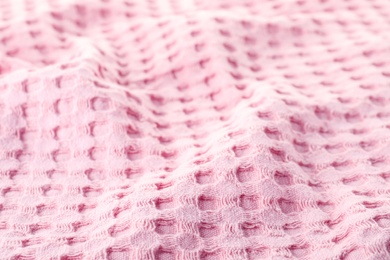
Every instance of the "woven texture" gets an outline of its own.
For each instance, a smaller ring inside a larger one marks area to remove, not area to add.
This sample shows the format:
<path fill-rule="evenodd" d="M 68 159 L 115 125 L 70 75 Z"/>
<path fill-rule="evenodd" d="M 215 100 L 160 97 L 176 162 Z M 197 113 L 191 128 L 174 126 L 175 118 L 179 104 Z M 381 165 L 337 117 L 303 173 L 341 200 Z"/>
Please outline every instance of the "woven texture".
<path fill-rule="evenodd" d="M 301 259 L 390 260 L 390 4 L 387 0 L 107 0 L 97 1 L 43 0 L 0 0 L 0 259 L 101 260 L 180 260 Z"/>

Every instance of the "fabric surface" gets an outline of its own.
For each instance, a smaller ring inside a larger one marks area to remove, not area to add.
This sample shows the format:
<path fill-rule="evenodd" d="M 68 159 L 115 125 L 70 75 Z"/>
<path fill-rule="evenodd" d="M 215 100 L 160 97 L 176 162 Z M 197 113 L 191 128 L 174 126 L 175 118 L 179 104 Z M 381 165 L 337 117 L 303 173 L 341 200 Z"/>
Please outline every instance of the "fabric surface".
<path fill-rule="evenodd" d="M 47 259 L 56 260 L 101 259 L 184 260 L 297 259 L 390 260 L 390 2 L 386 0 L 111 0 L 80 1 L 59 0 L 0 0 L 0 259 Z"/>

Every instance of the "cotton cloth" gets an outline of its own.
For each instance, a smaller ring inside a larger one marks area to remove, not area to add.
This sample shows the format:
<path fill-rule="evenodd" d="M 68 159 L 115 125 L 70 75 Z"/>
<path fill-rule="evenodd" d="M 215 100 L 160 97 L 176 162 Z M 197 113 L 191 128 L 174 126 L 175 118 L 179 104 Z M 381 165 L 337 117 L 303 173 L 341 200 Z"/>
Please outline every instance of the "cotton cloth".
<path fill-rule="evenodd" d="M 0 0 L 0 259 L 38 260 L 179 260 L 304 259 L 327 260 L 390 260 L 390 2 L 386 0 L 74 0 Z"/>

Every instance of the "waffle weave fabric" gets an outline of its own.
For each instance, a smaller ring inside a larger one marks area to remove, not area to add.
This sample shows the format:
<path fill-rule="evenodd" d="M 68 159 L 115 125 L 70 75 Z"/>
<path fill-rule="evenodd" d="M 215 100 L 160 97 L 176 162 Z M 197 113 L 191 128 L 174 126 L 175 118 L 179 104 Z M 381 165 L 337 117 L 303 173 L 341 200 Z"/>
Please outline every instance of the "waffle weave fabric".
<path fill-rule="evenodd" d="M 88 0 L 0 0 L 0 259 L 25 260 L 179 260 L 304 259 L 327 260 L 390 260 L 390 2 L 386 0 Z"/>

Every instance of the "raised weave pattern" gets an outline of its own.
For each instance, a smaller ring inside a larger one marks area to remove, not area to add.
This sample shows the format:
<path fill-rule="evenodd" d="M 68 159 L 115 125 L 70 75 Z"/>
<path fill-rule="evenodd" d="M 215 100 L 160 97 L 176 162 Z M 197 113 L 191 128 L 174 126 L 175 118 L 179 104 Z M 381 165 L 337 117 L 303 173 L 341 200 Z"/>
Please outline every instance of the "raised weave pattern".
<path fill-rule="evenodd" d="M 0 240 L 0 259 L 26 260 L 45 259 L 59 260 L 98 259 L 180 260 L 301 259 L 390 260 L 390 2 L 386 0 L 99 0 L 92 1 L 48 0 L 0 0 L 0 7 Z"/>

